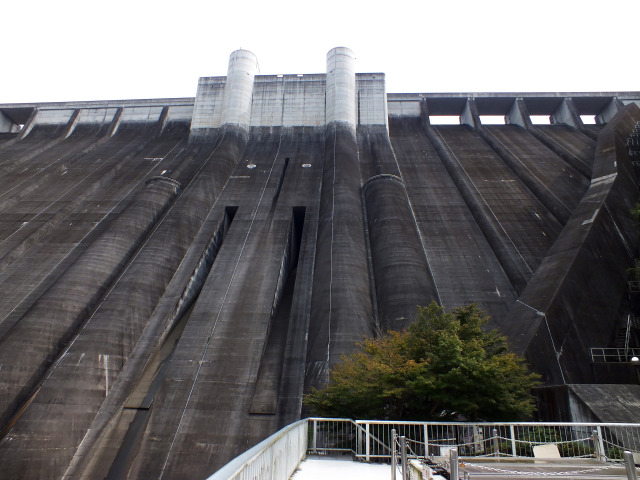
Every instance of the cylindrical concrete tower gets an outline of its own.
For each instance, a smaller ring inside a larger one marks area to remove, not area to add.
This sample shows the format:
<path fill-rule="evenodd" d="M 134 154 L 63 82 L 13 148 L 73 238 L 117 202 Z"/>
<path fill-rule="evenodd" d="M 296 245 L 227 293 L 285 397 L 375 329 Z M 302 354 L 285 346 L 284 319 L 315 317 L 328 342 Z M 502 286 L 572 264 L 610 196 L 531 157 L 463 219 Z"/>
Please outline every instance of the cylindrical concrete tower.
<path fill-rule="evenodd" d="M 334 121 L 347 123 L 355 127 L 357 122 L 356 113 L 356 93 L 355 70 L 355 60 L 354 53 L 349 49 L 345 47 L 335 47 L 327 53 L 326 103 L 326 123 L 329 124 Z"/>
<path fill-rule="evenodd" d="M 223 99 L 221 125 L 227 124 L 238 125 L 248 128 L 250 123 L 254 77 L 258 72 L 258 65 L 257 58 L 252 52 L 245 50 L 235 50 L 230 56 L 226 82 Z"/>

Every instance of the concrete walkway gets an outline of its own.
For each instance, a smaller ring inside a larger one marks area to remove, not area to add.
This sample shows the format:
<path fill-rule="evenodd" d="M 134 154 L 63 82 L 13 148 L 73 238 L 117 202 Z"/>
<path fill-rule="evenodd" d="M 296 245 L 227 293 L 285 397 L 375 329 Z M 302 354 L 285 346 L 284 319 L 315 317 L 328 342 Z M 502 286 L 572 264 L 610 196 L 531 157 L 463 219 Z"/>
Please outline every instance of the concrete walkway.
<path fill-rule="evenodd" d="M 367 463 L 355 461 L 349 456 L 318 456 L 310 455 L 299 466 L 297 471 L 292 475 L 291 480 L 352 480 L 356 479 L 377 480 L 391 480 L 391 464 Z M 399 468 L 396 473 L 396 479 L 401 480 L 401 473 Z M 445 478 L 437 475 L 432 478 L 436 480 Z"/>
<path fill-rule="evenodd" d="M 348 456 L 308 456 L 299 466 L 297 471 L 292 475 L 291 480 L 344 480 L 348 479 L 391 480 L 391 468 L 390 464 L 378 464 L 358 462 L 353 460 Z"/>

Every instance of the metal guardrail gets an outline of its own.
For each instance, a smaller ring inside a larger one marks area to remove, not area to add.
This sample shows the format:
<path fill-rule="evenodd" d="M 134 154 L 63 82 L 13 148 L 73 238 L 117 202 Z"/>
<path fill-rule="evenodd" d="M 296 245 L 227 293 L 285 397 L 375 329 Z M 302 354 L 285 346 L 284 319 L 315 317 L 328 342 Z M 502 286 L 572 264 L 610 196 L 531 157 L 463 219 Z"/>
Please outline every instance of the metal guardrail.
<path fill-rule="evenodd" d="M 640 348 L 608 348 L 594 347 L 590 349 L 591 359 L 593 363 L 631 363 L 640 365 Z"/>
<path fill-rule="evenodd" d="M 307 453 L 328 454 L 335 452 L 349 453 L 362 460 L 370 461 L 376 459 L 390 460 L 395 451 L 394 435 L 401 436 L 406 447 L 406 456 L 409 460 L 437 457 L 449 457 L 453 450 L 463 458 L 486 456 L 532 457 L 535 445 L 555 444 L 563 457 L 592 457 L 604 461 L 622 461 L 624 451 L 640 454 L 640 424 L 582 423 L 513 423 L 411 422 L 402 422 L 317 418 L 311 418 L 299 421 L 284 428 L 230 462 L 211 476 L 207 480 L 288 480 Z"/>
<path fill-rule="evenodd" d="M 231 461 L 206 480 L 288 480 L 306 454 L 309 429 L 307 425 L 307 420 L 301 420 L 282 429 Z"/>
<path fill-rule="evenodd" d="M 391 444 L 392 429 L 396 430 L 397 434 L 406 438 L 410 458 L 447 456 L 450 449 L 457 449 L 460 456 L 471 457 L 492 456 L 533 457 L 533 447 L 538 445 L 555 444 L 561 456 L 570 458 L 595 457 L 603 460 L 620 461 L 625 450 L 640 453 L 640 424 L 580 423 L 509 423 L 415 422 L 404 422 L 309 418 L 310 438 L 309 452 L 327 454 L 333 452 L 348 452 L 365 461 L 376 459 L 390 459 L 392 453 Z"/>

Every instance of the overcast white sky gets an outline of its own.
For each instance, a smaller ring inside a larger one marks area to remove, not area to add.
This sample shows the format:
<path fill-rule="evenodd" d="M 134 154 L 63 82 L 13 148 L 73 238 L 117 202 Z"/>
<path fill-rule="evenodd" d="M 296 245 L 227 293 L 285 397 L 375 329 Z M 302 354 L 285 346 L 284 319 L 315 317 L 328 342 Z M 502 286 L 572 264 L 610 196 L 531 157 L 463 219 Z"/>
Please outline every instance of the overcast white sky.
<path fill-rule="evenodd" d="M 336 46 L 347 46 L 357 54 L 357 72 L 386 72 L 387 92 L 574 91 L 640 91 L 640 0 L 536 0 L 528 3 L 515 0 L 414 0 L 369 1 L 327 0 L 308 2 L 303 0 L 219 1 L 186 0 L 162 1 L 13 0 L 4 3 L 0 11 L 3 39 L 0 72 L 0 103 L 141 98 L 195 97 L 198 77 L 225 75 L 230 52 L 241 47 L 253 51 L 258 57 L 261 74 L 324 73 L 326 51 Z"/>

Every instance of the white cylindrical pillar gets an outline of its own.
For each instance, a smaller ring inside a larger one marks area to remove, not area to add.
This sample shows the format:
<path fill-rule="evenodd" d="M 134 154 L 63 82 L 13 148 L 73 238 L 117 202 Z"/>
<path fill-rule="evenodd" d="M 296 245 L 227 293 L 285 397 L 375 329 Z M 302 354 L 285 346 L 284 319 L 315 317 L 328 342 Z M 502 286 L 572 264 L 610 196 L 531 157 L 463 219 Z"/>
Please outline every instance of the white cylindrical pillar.
<path fill-rule="evenodd" d="M 356 113 L 356 92 L 355 69 L 355 57 L 353 52 L 349 49 L 345 47 L 335 47 L 327 53 L 326 101 L 326 119 L 327 125 L 334 121 L 351 124 L 354 128 L 357 122 Z"/>
<path fill-rule="evenodd" d="M 238 125 L 248 128 L 250 124 L 254 78 L 258 71 L 258 65 L 257 58 L 252 52 L 245 50 L 235 50 L 230 56 L 226 82 L 223 99 L 221 125 L 227 124 Z"/>

